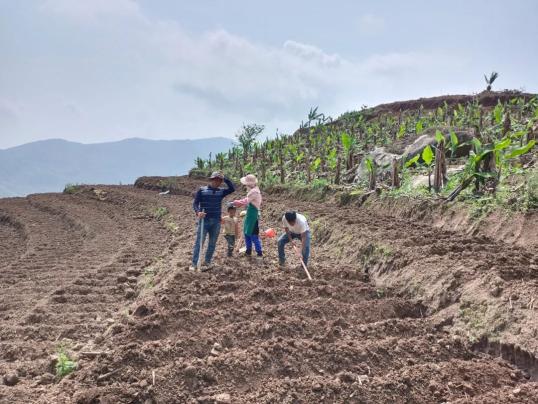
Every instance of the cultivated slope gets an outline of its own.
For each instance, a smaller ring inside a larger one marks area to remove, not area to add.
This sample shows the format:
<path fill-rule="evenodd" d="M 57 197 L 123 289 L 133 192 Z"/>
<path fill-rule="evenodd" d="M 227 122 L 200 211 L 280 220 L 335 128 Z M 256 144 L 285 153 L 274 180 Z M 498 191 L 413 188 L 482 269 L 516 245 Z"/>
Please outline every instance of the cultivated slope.
<path fill-rule="evenodd" d="M 430 227 L 418 236 L 415 223 L 372 209 L 292 201 L 288 195 L 266 195 L 262 227 L 276 226 L 282 211 L 292 206 L 308 214 L 316 237 L 312 265 L 313 283 L 306 280 L 290 256 L 291 267 L 285 272 L 276 270 L 274 241 L 266 240 L 266 266 L 256 267 L 240 257 L 225 261 L 223 244 L 219 245 L 216 270 L 205 275 L 186 272 L 192 245 L 193 223 L 189 195 L 159 196 L 154 192 L 124 187 L 100 187 L 96 190 L 84 188 L 74 195 L 46 194 L 23 199 L 0 199 L 0 251 L 8 253 L 0 265 L 1 317 L 0 374 L 16 374 L 20 381 L 14 386 L 0 385 L 0 402 L 159 403 L 208 402 L 313 402 L 400 403 L 463 402 L 536 403 L 538 384 L 532 381 L 536 367 L 528 355 L 522 370 L 506 361 L 478 352 L 486 347 L 472 344 L 469 335 L 454 333 L 446 317 L 439 317 L 439 308 L 414 299 L 410 293 L 401 294 L 402 271 L 416 274 L 424 289 L 436 284 L 426 274 L 455 273 L 462 282 L 447 291 L 454 292 L 482 278 L 490 262 L 499 262 L 493 273 L 503 279 L 505 291 L 518 285 L 522 293 L 519 300 L 511 303 L 515 317 L 523 313 L 523 295 L 536 290 L 536 251 L 515 248 L 483 237 L 473 237 Z M 61 342 L 77 361 L 80 369 L 53 385 L 50 357 Z M 362 271 L 368 268 L 373 279 L 396 280 L 392 289 L 373 282 Z M 184 191 L 195 190 L 198 182 L 184 178 L 180 179 Z M 451 295 L 441 307 L 458 303 Z M 156 207 L 167 207 L 168 214 L 157 214 Z"/>

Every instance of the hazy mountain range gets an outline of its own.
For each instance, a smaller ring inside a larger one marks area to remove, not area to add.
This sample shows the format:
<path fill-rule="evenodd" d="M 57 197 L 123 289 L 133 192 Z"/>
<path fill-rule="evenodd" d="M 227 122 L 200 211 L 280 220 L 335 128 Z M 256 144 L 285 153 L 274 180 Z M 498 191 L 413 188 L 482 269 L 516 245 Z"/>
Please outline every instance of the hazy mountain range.
<path fill-rule="evenodd" d="M 34 142 L 11 148 L 0 150 L 0 197 L 21 196 L 33 193 L 62 191 L 66 183 L 103 184 L 132 184 L 138 176 L 150 175 L 185 175 L 194 164 L 194 159 L 199 156 L 206 158 L 210 152 L 216 153 L 228 150 L 234 144 L 231 138 L 214 138 L 191 140 L 172 140 L 160 141 L 135 138 L 115 142 L 91 144 L 82 144 L 59 139 L 54 139 Z"/>

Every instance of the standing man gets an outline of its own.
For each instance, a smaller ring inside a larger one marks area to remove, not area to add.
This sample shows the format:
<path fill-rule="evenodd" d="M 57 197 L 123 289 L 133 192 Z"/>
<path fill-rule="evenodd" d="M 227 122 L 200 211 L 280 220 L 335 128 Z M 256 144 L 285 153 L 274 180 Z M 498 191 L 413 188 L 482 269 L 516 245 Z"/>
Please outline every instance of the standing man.
<path fill-rule="evenodd" d="M 200 237 L 205 244 L 206 235 L 209 234 L 209 239 L 202 270 L 205 271 L 211 269 L 211 260 L 213 256 L 220 231 L 222 204 L 223 198 L 235 191 L 234 184 L 220 172 L 213 172 L 211 176 L 209 185 L 200 188 L 196 194 L 193 203 L 193 208 L 198 219 L 197 234 L 193 254 L 192 265 L 189 270 L 195 271 L 197 266 L 200 250 Z M 227 184 L 227 189 L 220 188 L 223 181 Z M 203 219 L 203 229 L 201 229 L 202 217 Z"/>
<path fill-rule="evenodd" d="M 304 264 L 307 265 L 309 257 L 311 236 L 310 229 L 305 216 L 301 215 L 294 211 L 287 211 L 281 220 L 285 231 L 278 239 L 278 245 L 279 263 L 281 267 L 285 266 L 285 245 L 290 242 L 295 246 L 294 239 L 301 239 L 301 251 Z"/>

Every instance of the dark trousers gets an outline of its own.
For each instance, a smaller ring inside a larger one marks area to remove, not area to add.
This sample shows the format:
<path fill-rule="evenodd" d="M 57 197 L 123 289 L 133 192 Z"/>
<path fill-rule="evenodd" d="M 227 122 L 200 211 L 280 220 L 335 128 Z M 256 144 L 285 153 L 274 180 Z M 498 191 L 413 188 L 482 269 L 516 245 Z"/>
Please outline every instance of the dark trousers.
<path fill-rule="evenodd" d="M 254 244 L 254 247 L 258 256 L 263 256 L 261 241 L 259 237 L 259 223 L 257 219 L 254 226 L 253 233 L 250 235 L 245 234 L 244 236 L 245 238 L 246 254 L 251 256 L 252 252 L 252 247 Z"/>
<path fill-rule="evenodd" d="M 227 242 L 227 255 L 228 257 L 232 257 L 234 248 L 235 246 L 236 236 L 234 235 L 229 235 L 227 234 L 224 236 Z"/>

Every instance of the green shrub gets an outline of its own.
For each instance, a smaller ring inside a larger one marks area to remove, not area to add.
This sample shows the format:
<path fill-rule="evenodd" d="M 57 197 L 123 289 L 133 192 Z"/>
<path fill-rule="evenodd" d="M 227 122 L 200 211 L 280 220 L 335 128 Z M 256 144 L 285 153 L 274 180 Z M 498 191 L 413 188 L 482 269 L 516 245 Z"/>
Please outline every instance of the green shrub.
<path fill-rule="evenodd" d="M 65 185 L 63 192 L 65 194 L 74 194 L 80 191 L 80 187 L 82 187 L 78 184 L 75 184 L 69 183 Z"/>
<path fill-rule="evenodd" d="M 55 368 L 56 368 L 56 374 L 60 379 L 76 370 L 77 363 L 70 358 L 65 350 L 65 349 L 62 345 L 58 351 L 57 356 L 58 356 Z"/>
<path fill-rule="evenodd" d="M 167 208 L 165 207 L 156 207 L 152 212 L 153 217 L 158 220 L 160 220 L 166 216 L 167 216 L 169 212 Z"/>
<path fill-rule="evenodd" d="M 534 209 L 538 208 L 538 170 L 533 170 L 529 175 L 527 183 L 527 187 L 528 207 L 530 209 Z"/>

